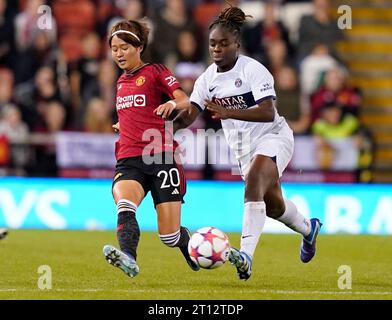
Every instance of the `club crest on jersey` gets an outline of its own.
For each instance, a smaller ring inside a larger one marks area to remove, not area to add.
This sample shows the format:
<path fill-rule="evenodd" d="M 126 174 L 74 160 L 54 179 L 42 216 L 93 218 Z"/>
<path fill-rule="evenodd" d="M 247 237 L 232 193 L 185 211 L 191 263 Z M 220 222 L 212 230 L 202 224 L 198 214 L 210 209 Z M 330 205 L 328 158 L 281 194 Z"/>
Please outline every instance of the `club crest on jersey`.
<path fill-rule="evenodd" d="M 239 78 L 238 77 L 235 81 L 235 86 L 238 88 L 242 86 L 242 80 Z"/>
<path fill-rule="evenodd" d="M 141 86 L 145 83 L 146 80 L 144 76 L 139 76 L 136 80 L 136 86 L 140 87 Z"/>

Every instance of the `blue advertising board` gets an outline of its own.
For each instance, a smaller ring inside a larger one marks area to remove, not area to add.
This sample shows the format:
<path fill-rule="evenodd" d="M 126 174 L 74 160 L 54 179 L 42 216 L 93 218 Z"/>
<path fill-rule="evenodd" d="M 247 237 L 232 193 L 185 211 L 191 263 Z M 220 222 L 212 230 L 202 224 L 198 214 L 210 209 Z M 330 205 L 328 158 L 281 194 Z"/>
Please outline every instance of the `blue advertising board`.
<path fill-rule="evenodd" d="M 4 178 L 0 180 L 0 227 L 42 229 L 40 228 L 59 229 L 90 229 L 114 230 L 116 226 L 116 208 L 112 198 L 110 180 L 75 179 Z M 283 184 L 284 195 L 293 201 L 305 216 L 320 218 L 324 224 L 322 233 L 381 234 L 392 234 L 392 185 L 308 184 Z M 182 211 L 182 224 L 194 230 L 204 226 L 214 226 L 226 231 L 240 231 L 242 222 L 243 200 L 243 182 L 233 182 L 189 181 Z M 149 194 L 139 208 L 137 214 L 141 229 L 145 231 L 157 230 L 157 221 L 151 197 Z M 292 232 L 286 227 L 273 219 L 266 219 L 265 232 L 277 233 Z"/>

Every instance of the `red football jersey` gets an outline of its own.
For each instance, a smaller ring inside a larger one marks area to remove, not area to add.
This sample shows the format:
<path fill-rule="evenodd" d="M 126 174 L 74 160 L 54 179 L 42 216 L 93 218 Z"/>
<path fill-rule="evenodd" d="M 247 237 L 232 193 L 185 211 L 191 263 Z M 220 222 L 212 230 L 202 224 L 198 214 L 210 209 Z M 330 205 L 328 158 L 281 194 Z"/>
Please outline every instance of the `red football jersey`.
<path fill-rule="evenodd" d="M 119 139 L 116 143 L 116 150 L 115 152 L 117 160 L 124 158 L 158 153 L 166 151 L 174 151 L 176 146 L 173 142 L 171 133 L 167 131 L 165 136 L 165 120 L 153 113 L 153 112 L 159 105 L 173 98 L 173 92 L 181 87 L 177 80 L 165 66 L 161 64 L 147 64 L 130 73 L 125 73 L 118 79 L 117 84 L 116 106 L 120 127 L 120 135 Z"/>

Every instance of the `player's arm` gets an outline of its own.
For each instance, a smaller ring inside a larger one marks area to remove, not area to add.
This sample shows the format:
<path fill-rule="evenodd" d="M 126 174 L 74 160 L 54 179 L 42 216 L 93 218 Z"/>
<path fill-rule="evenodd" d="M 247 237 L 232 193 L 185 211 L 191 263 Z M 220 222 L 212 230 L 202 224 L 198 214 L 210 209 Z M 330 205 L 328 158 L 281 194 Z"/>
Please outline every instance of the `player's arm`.
<path fill-rule="evenodd" d="M 191 125 L 196 119 L 199 115 L 200 114 L 200 110 L 192 104 L 189 104 L 187 108 L 180 111 L 174 119 L 173 122 L 173 129 L 175 133 L 177 130 L 185 128 Z"/>
<path fill-rule="evenodd" d="M 214 103 L 210 100 L 205 100 L 205 106 L 212 114 L 212 119 L 234 119 L 252 122 L 274 122 L 275 112 L 274 103 L 272 97 L 262 100 L 255 108 L 243 109 L 227 109 L 219 105 Z"/>
<path fill-rule="evenodd" d="M 160 116 L 164 119 L 170 119 L 170 116 L 174 115 L 173 124 L 174 132 L 180 129 L 185 128 L 192 124 L 200 113 L 199 109 L 191 104 L 189 98 L 181 89 L 178 89 L 173 92 L 173 99 L 159 106 L 154 112 L 155 113 Z"/>
<path fill-rule="evenodd" d="M 175 110 L 179 112 L 179 111 L 189 109 L 190 105 L 189 99 L 185 92 L 180 89 L 176 89 L 173 93 L 173 95 L 174 99 L 168 101 L 158 106 L 153 112 L 164 119 L 166 119 L 170 117 L 170 116 L 174 111 Z"/>

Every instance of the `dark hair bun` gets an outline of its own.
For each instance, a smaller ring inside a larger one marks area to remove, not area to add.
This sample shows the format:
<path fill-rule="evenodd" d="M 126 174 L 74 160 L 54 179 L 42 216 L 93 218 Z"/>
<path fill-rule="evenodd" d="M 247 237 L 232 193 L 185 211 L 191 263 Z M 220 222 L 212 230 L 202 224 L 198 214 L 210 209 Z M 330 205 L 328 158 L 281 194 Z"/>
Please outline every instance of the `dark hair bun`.
<path fill-rule="evenodd" d="M 248 17 L 253 17 L 249 15 L 245 15 L 245 13 L 238 7 L 236 7 L 232 6 L 229 2 L 230 6 L 222 11 L 217 19 L 211 24 L 209 28 L 210 30 L 214 28 L 215 26 L 220 25 L 226 28 L 232 32 L 235 33 L 240 33 L 242 27 Z"/>
<path fill-rule="evenodd" d="M 221 12 L 218 18 L 221 22 L 225 23 L 226 22 L 234 25 L 238 28 L 241 28 L 244 23 L 245 22 L 247 17 L 243 11 L 239 8 L 237 7 L 228 7 Z"/>

